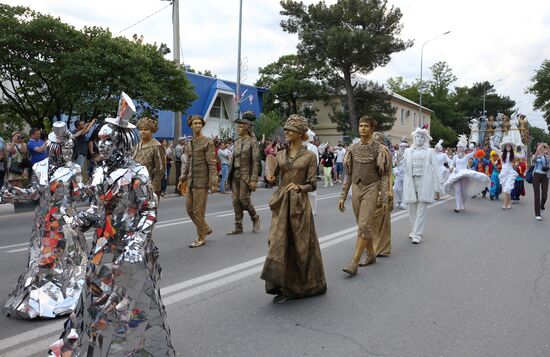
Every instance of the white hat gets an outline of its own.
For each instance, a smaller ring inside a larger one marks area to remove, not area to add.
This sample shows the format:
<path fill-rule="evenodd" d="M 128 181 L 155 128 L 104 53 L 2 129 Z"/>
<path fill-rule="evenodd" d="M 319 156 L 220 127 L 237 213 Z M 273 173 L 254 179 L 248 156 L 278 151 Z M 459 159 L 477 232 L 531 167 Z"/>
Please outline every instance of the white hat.
<path fill-rule="evenodd" d="M 132 124 L 129 121 L 133 116 L 135 114 L 136 110 L 135 106 L 131 98 L 124 92 L 122 92 L 118 105 L 117 116 L 116 118 L 106 118 L 105 121 L 106 122 L 122 128 L 127 128 L 132 129 L 136 126 Z"/>
<path fill-rule="evenodd" d="M 510 146 L 514 149 L 516 148 L 516 144 L 511 136 L 507 135 L 508 136 L 503 137 L 502 142 L 501 140 L 500 147 L 501 151 L 504 151 L 505 146 L 508 145 L 512 145 Z"/>
<path fill-rule="evenodd" d="M 442 142 L 443 144 L 443 139 L 439 139 L 438 143 L 435 145 L 435 149 L 436 148 L 441 151 L 443 151 L 443 149 Z"/>
<path fill-rule="evenodd" d="M 415 135 L 419 134 L 425 136 L 428 141 L 431 141 L 432 139 L 432 138 L 429 133 L 427 129 L 423 129 L 418 127 L 411 133 L 411 136 L 414 138 Z"/>
<path fill-rule="evenodd" d="M 464 134 L 462 134 L 458 136 L 458 142 L 456 146 L 459 147 L 461 147 L 465 149 L 468 147 L 468 139 L 466 135 Z"/>

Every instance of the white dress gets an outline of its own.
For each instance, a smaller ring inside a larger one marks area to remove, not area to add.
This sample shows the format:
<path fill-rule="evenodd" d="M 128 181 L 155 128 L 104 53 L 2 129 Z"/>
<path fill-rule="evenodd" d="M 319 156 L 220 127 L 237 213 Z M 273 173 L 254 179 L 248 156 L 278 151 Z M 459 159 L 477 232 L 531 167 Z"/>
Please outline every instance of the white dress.
<path fill-rule="evenodd" d="M 454 156 L 452 160 L 452 166 L 454 167 L 454 171 L 452 172 L 444 185 L 445 192 L 450 193 L 454 190 L 454 184 L 461 180 L 466 180 L 466 193 L 468 198 L 479 193 L 487 187 L 490 180 L 489 176 L 473 170 L 468 169 L 468 161 L 474 156 L 474 152 L 470 153 L 465 155 L 461 158 L 457 155 Z"/>
<path fill-rule="evenodd" d="M 515 119 L 511 119 L 511 126 L 508 134 L 512 139 L 516 146 L 524 146 L 523 142 L 522 144 L 521 134 L 517 126 L 519 122 L 517 118 Z"/>
<path fill-rule="evenodd" d="M 513 168 L 512 161 L 504 162 L 501 158 L 502 164 L 502 168 L 499 177 L 500 185 L 501 183 L 503 193 L 510 194 L 514 187 L 516 176 L 517 178 L 518 174 Z"/>
<path fill-rule="evenodd" d="M 450 175 L 449 167 L 450 168 L 452 164 L 452 161 L 447 154 L 443 152 L 438 152 L 440 153 L 436 153 L 436 159 L 439 165 L 438 166 L 441 175 L 442 181 L 442 182 L 446 182 Z M 449 166 L 447 167 L 443 166 L 446 162 Z"/>

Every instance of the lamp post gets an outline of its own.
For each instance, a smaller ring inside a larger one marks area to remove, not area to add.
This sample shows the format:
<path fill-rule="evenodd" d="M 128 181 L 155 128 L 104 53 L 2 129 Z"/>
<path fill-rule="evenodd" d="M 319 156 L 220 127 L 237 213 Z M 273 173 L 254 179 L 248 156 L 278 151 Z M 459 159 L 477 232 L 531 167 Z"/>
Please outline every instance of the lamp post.
<path fill-rule="evenodd" d="M 241 47 L 242 25 L 242 10 L 243 0 L 239 0 L 239 20 L 238 41 L 238 45 L 237 78 L 236 90 L 237 104 L 237 119 L 239 119 L 241 114 L 241 95 L 240 91 L 241 83 L 241 73 L 242 69 L 241 56 Z"/>
<path fill-rule="evenodd" d="M 485 116 L 486 92 L 487 87 L 491 85 L 492 84 L 488 82 L 484 87 L 483 90 L 483 105 L 482 116 L 483 118 Z M 500 79 L 499 79 L 492 83 L 494 84 L 503 80 L 502 78 Z"/>
<path fill-rule="evenodd" d="M 423 53 L 424 47 L 427 43 L 445 35 L 449 34 L 451 31 L 449 30 L 431 39 L 424 42 L 421 48 L 421 53 L 420 74 L 420 81 L 419 96 L 420 94 L 419 103 L 419 123 L 422 119 L 422 104 L 423 84 Z"/>

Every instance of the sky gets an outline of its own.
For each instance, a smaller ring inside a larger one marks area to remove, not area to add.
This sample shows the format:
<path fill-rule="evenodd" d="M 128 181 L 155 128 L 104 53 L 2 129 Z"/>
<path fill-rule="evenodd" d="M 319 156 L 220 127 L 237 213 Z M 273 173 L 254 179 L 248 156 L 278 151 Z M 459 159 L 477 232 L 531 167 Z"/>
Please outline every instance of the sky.
<path fill-rule="evenodd" d="M 409 83 L 420 77 L 420 57 L 422 44 L 447 31 L 451 32 L 424 45 L 423 66 L 423 80 L 429 80 L 429 67 L 439 61 L 446 61 L 459 79 L 454 85 L 463 86 L 484 81 L 494 82 L 496 91 L 515 100 L 521 113 L 526 114 L 532 125 L 547 128 L 542 113 L 533 109 L 534 95 L 524 93 L 531 84 L 530 79 L 545 59 L 550 59 L 550 0 L 530 0 L 523 2 L 487 0 L 389 0 L 387 4 L 400 8 L 403 14 L 401 38 L 414 40 L 414 46 L 402 52 L 393 54 L 390 63 L 365 75 L 370 79 L 384 84 L 388 78 L 401 76 Z M 108 27 L 115 34 L 131 38 L 134 33 L 144 36 L 145 41 L 151 43 L 167 43 L 172 49 L 172 9 L 167 1 L 155 0 L 102 0 L 86 1 L 64 0 L 2 0 L 6 4 L 28 6 L 35 10 L 55 16 L 77 28 L 88 26 Z M 221 79 L 237 81 L 237 52 L 239 0 L 180 0 L 180 19 L 181 53 L 185 64 L 202 71 L 209 69 Z M 241 81 L 252 85 L 258 77 L 258 68 L 277 60 L 281 55 L 296 53 L 297 36 L 282 31 L 279 0 L 243 0 L 243 24 L 242 49 L 243 65 L 247 68 Z M 164 7 L 164 9 L 125 31 L 121 31 Z M 301 0 L 306 4 L 316 3 L 320 0 Z M 326 4 L 333 4 L 337 0 L 326 0 Z"/>

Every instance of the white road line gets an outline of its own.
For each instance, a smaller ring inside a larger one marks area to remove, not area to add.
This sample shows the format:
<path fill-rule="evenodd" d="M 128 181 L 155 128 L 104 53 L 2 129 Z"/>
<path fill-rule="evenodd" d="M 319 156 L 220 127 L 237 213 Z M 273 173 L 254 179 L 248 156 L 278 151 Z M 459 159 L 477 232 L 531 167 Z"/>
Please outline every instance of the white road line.
<path fill-rule="evenodd" d="M 25 243 L 21 243 L 9 245 L 3 246 L 0 247 L 0 250 L 16 247 L 23 246 L 28 246 L 29 243 L 27 242 Z"/>

